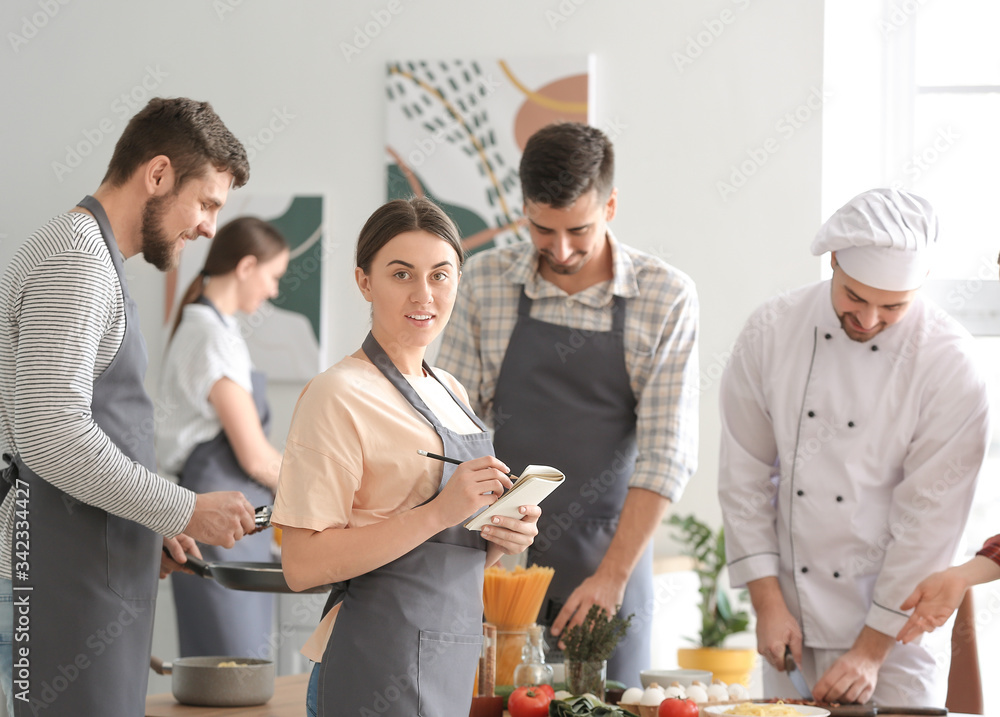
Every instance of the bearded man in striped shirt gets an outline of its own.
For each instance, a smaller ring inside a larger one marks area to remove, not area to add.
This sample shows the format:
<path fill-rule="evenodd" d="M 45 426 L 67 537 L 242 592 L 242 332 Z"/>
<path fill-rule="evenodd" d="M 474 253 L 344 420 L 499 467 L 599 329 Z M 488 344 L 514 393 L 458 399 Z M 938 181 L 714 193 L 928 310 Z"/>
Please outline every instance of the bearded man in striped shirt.
<path fill-rule="evenodd" d="M 0 280 L 0 443 L 6 464 L 0 490 L 7 493 L 0 508 L 0 600 L 8 609 L 0 618 L 15 627 L 12 645 L 0 645 L 0 677 L 14 714 L 133 716 L 143 714 L 158 574 L 179 567 L 160 553 L 163 546 L 180 562 L 185 549 L 197 552 L 193 540 L 229 547 L 253 527 L 253 508 L 239 492 L 195 494 L 154 473 L 153 406 L 143 387 L 147 353 L 123 271 L 123 260 L 139 254 L 163 272 L 175 267 L 185 241 L 214 236 L 217 214 L 232 187 L 243 186 L 250 175 L 245 150 L 206 102 L 155 98 L 130 121 L 115 148 L 107 173 L 98 189 L 71 210 L 50 220 L 21 245 Z"/>

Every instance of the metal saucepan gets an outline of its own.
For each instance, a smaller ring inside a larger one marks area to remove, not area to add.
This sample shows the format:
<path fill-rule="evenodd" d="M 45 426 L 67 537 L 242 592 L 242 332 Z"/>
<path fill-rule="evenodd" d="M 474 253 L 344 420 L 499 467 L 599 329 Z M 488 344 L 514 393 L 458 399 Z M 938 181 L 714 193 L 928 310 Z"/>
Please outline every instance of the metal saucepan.
<path fill-rule="evenodd" d="M 275 673 L 274 663 L 268 660 L 249 658 L 215 656 L 179 658 L 172 663 L 164 663 L 159 657 L 151 656 L 150 667 L 159 674 L 172 676 L 172 693 L 176 700 L 182 704 L 195 706 L 228 707 L 261 705 L 270 700 L 274 693 Z M 235 662 L 238 666 L 218 666 L 228 662 Z"/>

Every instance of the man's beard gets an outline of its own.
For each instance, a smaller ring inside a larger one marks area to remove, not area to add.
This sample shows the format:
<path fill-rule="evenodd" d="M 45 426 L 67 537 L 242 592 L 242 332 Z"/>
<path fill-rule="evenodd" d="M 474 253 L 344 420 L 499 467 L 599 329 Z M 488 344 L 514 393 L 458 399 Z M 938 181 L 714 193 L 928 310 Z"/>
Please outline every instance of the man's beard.
<path fill-rule="evenodd" d="M 542 254 L 543 259 L 554 273 L 562 275 L 573 275 L 579 272 L 584 266 L 586 262 L 581 259 L 572 264 L 560 264 L 556 262 L 547 254 Z"/>
<path fill-rule="evenodd" d="M 162 220 L 169 207 L 167 196 L 158 196 L 148 199 L 143 208 L 141 230 L 141 250 L 146 261 L 161 271 L 169 271 L 176 268 L 179 262 L 179 252 L 175 248 L 175 243 L 169 239 L 163 229 Z"/>
<path fill-rule="evenodd" d="M 856 342 L 863 343 L 872 339 L 884 330 L 884 325 L 876 331 L 863 334 L 853 327 L 849 321 L 847 313 L 837 316 L 840 320 L 842 328 L 850 339 Z"/>

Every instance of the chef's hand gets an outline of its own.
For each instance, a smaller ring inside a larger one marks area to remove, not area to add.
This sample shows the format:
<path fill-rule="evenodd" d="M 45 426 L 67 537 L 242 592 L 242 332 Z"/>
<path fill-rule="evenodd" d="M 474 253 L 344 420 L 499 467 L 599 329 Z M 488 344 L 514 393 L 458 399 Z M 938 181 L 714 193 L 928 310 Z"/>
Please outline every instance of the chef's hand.
<path fill-rule="evenodd" d="M 786 646 L 790 646 L 795 663 L 801 666 L 802 658 L 802 633 L 798 622 L 788 609 L 776 577 L 767 577 L 751 581 L 747 585 L 757 617 L 756 629 L 758 652 L 772 667 L 779 671 L 785 671 L 784 658 Z"/>
<path fill-rule="evenodd" d="M 194 514 L 183 532 L 202 543 L 230 548 L 241 538 L 255 529 L 254 516 L 254 509 L 241 492 L 234 491 L 197 494 Z"/>
<path fill-rule="evenodd" d="M 582 624 L 593 604 L 604 608 L 609 617 L 615 615 L 623 601 L 627 578 L 621 580 L 606 573 L 599 567 L 595 573 L 583 581 L 570 595 L 551 626 L 551 633 L 557 636 L 562 634 L 565 629 Z M 559 645 L 560 649 L 565 649 L 564 643 L 560 640 Z"/>
<path fill-rule="evenodd" d="M 879 670 L 894 643 L 894 638 L 865 626 L 852 647 L 834 663 L 813 687 L 813 697 L 818 701 L 832 702 L 863 703 L 870 700 L 876 687 Z"/>
<path fill-rule="evenodd" d="M 173 538 L 163 538 L 163 545 L 169 553 L 161 551 L 160 579 L 164 578 L 172 572 L 184 572 L 190 574 L 194 574 L 192 570 L 184 565 L 186 559 L 185 552 L 199 558 L 203 557 L 195 541 L 188 536 L 182 533 Z"/>
<path fill-rule="evenodd" d="M 490 525 L 483 526 L 481 533 L 484 539 L 494 544 L 498 548 L 496 552 L 508 555 L 520 554 L 530 546 L 538 532 L 537 527 L 537 522 L 542 510 L 537 506 L 520 506 L 519 511 L 523 517 L 519 519 L 511 518 L 504 516 L 494 516 Z"/>
<path fill-rule="evenodd" d="M 513 483 L 507 475 L 509 468 L 494 456 L 482 456 L 459 465 L 442 491 L 430 504 L 438 511 L 439 520 L 446 526 L 453 526 L 465 521 L 481 508 L 495 502 L 505 490 L 511 488 Z"/>

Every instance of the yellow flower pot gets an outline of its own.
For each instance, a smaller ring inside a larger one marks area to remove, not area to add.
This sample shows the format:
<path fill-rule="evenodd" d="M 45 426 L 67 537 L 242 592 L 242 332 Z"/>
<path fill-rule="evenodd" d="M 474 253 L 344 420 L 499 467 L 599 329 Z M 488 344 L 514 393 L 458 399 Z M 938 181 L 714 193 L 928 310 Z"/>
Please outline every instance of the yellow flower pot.
<path fill-rule="evenodd" d="M 713 672 L 713 679 L 721 680 L 727 684 L 738 683 L 748 686 L 750 675 L 755 663 L 757 652 L 753 649 L 701 648 L 678 648 L 678 663 L 681 668 L 705 670 Z"/>

